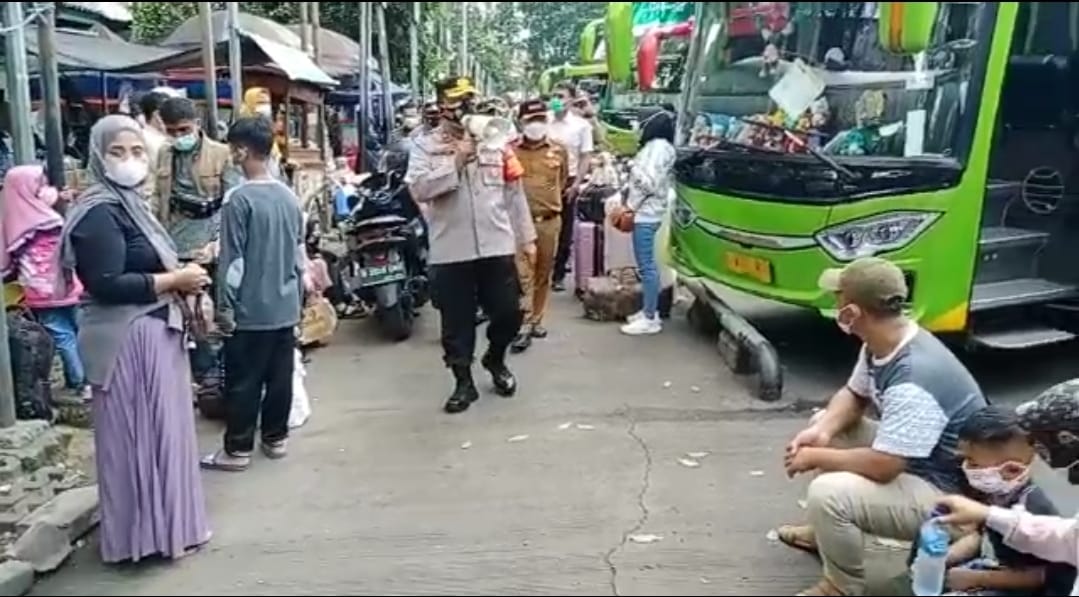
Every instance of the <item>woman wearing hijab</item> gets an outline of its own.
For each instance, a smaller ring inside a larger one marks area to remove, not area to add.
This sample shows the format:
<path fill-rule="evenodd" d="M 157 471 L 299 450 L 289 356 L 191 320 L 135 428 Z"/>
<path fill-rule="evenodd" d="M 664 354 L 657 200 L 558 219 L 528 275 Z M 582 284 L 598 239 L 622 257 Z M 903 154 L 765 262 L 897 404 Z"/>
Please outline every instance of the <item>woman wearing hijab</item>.
<path fill-rule="evenodd" d="M 57 293 L 58 276 L 57 259 L 60 245 L 63 219 L 54 207 L 59 199 L 59 191 L 48 184 L 43 167 L 35 165 L 15 166 L 5 174 L 0 208 L 4 250 L 0 255 L 0 269 L 5 280 L 16 279 L 23 290 L 24 302 L 53 339 L 62 360 L 66 385 L 70 391 L 84 398 L 88 397 L 83 366 L 78 352 L 76 314 L 82 288 L 75 278 L 62 295 Z"/>
<path fill-rule="evenodd" d="M 102 557 L 106 562 L 138 561 L 151 555 L 175 559 L 209 540 L 195 434 L 192 390 L 184 332 L 183 297 L 205 288 L 211 282 L 203 269 L 195 264 L 180 267 L 173 242 L 142 201 L 138 190 L 148 174 L 149 165 L 145 141 L 136 120 L 113 114 L 98 121 L 91 130 L 89 168 L 91 184 L 70 211 L 63 232 L 60 263 L 69 281 L 76 272 L 89 293 L 83 307 L 78 340 L 88 380 L 93 390 L 95 441 L 100 497 Z"/>
<path fill-rule="evenodd" d="M 647 335 L 659 333 L 662 329 L 659 307 L 661 282 L 654 249 L 656 235 L 669 205 L 669 198 L 673 192 L 673 170 L 676 154 L 673 144 L 675 136 L 674 115 L 664 109 L 645 120 L 641 128 L 640 149 L 633 162 L 626 206 L 633 214 L 633 247 L 642 283 L 642 311 L 630 317 L 628 323 L 622 327 L 622 332 L 628 335 Z"/>

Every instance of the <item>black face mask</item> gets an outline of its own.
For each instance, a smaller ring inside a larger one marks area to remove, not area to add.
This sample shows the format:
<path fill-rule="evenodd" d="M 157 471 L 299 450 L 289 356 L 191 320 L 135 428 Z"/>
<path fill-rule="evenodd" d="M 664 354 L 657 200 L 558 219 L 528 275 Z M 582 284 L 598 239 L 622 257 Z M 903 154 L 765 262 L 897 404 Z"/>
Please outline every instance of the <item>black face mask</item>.
<path fill-rule="evenodd" d="M 442 117 L 454 122 L 461 123 L 464 117 L 475 113 L 475 108 L 473 102 L 470 100 L 463 100 L 459 105 L 453 108 L 443 107 Z"/>

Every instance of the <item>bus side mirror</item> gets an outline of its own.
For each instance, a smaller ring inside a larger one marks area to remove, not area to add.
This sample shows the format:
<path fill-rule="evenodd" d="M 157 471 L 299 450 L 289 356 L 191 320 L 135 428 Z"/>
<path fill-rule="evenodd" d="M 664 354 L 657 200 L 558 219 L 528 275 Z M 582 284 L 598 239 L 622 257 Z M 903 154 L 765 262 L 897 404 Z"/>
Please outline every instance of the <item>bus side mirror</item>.
<path fill-rule="evenodd" d="M 595 56 L 599 41 L 600 33 L 605 25 L 605 19 L 600 18 L 592 21 L 587 24 L 583 31 L 580 40 L 578 64 L 590 64 L 597 60 Z"/>
<path fill-rule="evenodd" d="M 893 53 L 908 55 L 920 53 L 928 49 L 931 42 L 932 31 L 939 11 L 939 2 L 883 2 L 880 7 L 880 17 L 878 23 L 878 33 L 881 46 L 886 50 Z"/>
<path fill-rule="evenodd" d="M 633 34 L 633 2 L 609 2 L 606 20 L 608 75 L 611 81 L 624 85 L 630 83 L 633 76 L 632 64 L 635 52 L 635 40 Z"/>

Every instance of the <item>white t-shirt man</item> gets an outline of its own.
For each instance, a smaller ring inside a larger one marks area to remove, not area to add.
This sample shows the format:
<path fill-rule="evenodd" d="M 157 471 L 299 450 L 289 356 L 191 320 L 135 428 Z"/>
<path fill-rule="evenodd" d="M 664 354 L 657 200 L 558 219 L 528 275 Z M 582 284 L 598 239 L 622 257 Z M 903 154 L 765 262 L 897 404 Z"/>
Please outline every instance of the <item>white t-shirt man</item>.
<path fill-rule="evenodd" d="M 548 136 L 565 147 L 568 154 L 568 169 L 571 177 L 580 177 L 582 173 L 582 160 L 587 159 L 594 150 L 594 144 L 591 124 L 586 120 L 568 110 L 561 119 L 551 114 L 548 132 Z"/>

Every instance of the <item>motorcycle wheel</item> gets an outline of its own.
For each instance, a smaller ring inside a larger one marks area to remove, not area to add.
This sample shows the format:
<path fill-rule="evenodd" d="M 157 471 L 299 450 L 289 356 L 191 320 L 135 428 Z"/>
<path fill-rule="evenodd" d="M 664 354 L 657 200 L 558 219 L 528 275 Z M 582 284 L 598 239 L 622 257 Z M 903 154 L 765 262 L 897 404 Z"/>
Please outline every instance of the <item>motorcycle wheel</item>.
<path fill-rule="evenodd" d="M 414 323 L 414 316 L 411 308 L 405 304 L 408 301 L 400 301 L 393 306 L 381 311 L 380 316 L 380 323 L 384 332 L 389 339 L 396 342 L 402 342 L 409 339 L 413 333 Z"/>

